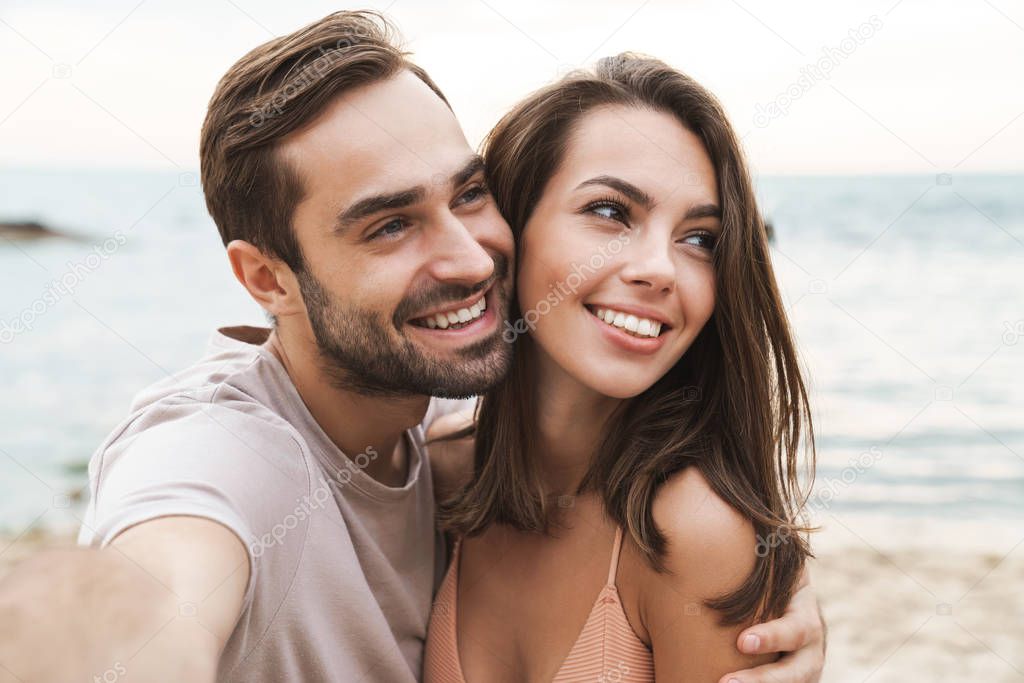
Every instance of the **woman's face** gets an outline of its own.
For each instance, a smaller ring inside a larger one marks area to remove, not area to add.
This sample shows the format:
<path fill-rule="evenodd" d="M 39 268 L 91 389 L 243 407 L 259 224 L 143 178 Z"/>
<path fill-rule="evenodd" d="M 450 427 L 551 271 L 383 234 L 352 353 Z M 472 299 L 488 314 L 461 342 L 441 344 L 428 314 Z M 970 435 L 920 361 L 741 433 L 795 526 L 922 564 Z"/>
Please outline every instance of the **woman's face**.
<path fill-rule="evenodd" d="M 677 363 L 711 316 L 716 302 L 712 250 L 722 228 L 714 168 L 700 140 L 671 115 L 647 109 L 608 105 L 586 114 L 575 130 L 556 174 L 551 177 L 522 235 L 517 302 L 544 361 L 557 366 L 577 382 L 603 395 L 625 399 L 643 393 Z"/>

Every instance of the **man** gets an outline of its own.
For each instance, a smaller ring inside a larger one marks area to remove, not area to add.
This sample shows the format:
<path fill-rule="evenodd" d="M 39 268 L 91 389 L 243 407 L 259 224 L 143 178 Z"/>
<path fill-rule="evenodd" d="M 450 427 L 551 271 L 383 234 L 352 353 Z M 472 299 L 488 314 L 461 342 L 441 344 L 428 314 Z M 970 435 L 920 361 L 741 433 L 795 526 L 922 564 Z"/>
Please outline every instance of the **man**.
<path fill-rule="evenodd" d="M 20 681 L 72 679 L 164 681 L 415 681 L 419 676 L 429 607 L 445 559 L 433 526 L 433 493 L 422 428 L 462 404 L 429 399 L 477 396 L 499 379 L 508 368 L 510 349 L 500 338 L 514 271 L 512 235 L 483 187 L 483 169 L 436 84 L 393 45 L 388 23 L 373 13 L 341 12 L 251 51 L 221 79 L 201 135 L 203 189 L 236 278 L 273 319 L 273 328 L 229 328 L 215 333 L 210 353 L 194 366 L 140 393 L 129 416 L 96 452 L 90 465 L 92 498 L 79 541 L 92 548 L 40 556 L 20 567 L 0 588 L 0 664 Z M 760 651 L 798 650 L 785 661 L 751 673 L 745 680 L 815 680 L 821 665 L 821 628 L 809 590 L 804 590 L 785 619 L 760 627 Z M 452 335 L 425 334 L 412 320 L 444 311 L 457 316 Z M 416 238 L 392 241 L 398 228 Z M 488 309 L 469 306 L 484 294 Z"/>

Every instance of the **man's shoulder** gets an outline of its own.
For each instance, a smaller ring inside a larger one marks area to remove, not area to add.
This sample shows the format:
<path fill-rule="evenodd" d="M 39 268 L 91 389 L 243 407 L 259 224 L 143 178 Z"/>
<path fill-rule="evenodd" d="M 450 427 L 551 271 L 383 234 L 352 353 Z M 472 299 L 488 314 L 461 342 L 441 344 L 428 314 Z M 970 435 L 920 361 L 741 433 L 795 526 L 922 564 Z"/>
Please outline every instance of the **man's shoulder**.
<path fill-rule="evenodd" d="M 191 364 L 152 383 L 135 394 L 129 411 L 134 414 L 144 411 L 147 407 L 159 403 L 196 401 L 210 403 L 237 398 L 239 394 L 246 395 L 255 402 L 262 402 L 258 386 L 265 384 L 277 374 L 265 353 L 256 345 L 236 342 L 217 332 L 202 357 Z"/>
<path fill-rule="evenodd" d="M 225 349 L 207 355 L 192 365 L 144 389 L 136 395 L 129 414 L 110 434 L 93 456 L 92 468 L 128 453 L 142 450 L 186 456 L 185 452 L 205 454 L 217 460 L 258 455 L 273 461 L 293 461 L 308 448 L 300 431 L 287 420 L 280 409 L 280 403 L 284 400 L 279 370 L 270 367 L 268 358 L 254 350 Z"/>
<path fill-rule="evenodd" d="M 280 443 L 293 442 L 297 449 L 305 449 L 305 441 L 298 430 L 276 411 L 263 403 L 230 387 L 206 388 L 200 392 L 182 392 L 169 395 L 136 410 L 111 434 L 101 449 L 109 447 L 116 443 L 137 440 L 144 435 L 158 434 L 167 443 L 189 442 L 208 445 L 203 450 L 209 450 L 215 446 L 230 448 L 235 445 L 268 440 Z"/>

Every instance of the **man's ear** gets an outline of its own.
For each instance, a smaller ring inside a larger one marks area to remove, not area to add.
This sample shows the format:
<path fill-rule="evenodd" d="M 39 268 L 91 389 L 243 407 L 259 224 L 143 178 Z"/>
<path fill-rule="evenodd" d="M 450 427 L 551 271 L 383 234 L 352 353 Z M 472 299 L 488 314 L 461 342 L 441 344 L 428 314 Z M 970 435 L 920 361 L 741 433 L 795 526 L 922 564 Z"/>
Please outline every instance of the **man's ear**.
<path fill-rule="evenodd" d="M 233 240 L 227 244 L 228 258 L 236 278 L 264 310 L 276 317 L 284 316 L 305 311 L 296 276 L 282 260 L 267 255 L 252 244 L 243 240 Z"/>

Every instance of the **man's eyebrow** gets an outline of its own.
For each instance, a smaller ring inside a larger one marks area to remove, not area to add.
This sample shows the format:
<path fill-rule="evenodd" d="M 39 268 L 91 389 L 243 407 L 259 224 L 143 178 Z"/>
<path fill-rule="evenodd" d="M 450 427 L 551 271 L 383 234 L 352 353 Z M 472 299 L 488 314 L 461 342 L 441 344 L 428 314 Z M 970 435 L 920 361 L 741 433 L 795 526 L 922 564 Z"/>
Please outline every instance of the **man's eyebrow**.
<path fill-rule="evenodd" d="M 579 184 L 576 189 L 597 185 L 601 185 L 609 187 L 623 194 L 631 200 L 649 210 L 654 207 L 655 203 L 654 199 L 648 194 L 633 184 L 614 176 L 606 175 L 601 175 L 587 180 Z"/>
<path fill-rule="evenodd" d="M 450 180 L 452 188 L 457 188 L 464 184 L 477 174 L 483 170 L 485 166 L 483 158 L 479 155 L 473 155 L 461 168 L 452 175 Z"/>
<path fill-rule="evenodd" d="M 423 200 L 426 195 L 426 190 L 422 185 L 397 192 L 369 196 L 357 201 L 339 214 L 336 227 L 336 231 L 344 231 L 354 224 L 367 217 L 382 211 L 393 210 L 407 207 Z"/>
<path fill-rule="evenodd" d="M 427 192 L 425 186 L 417 186 L 399 192 L 375 195 L 358 200 L 339 214 L 335 230 L 341 232 L 365 218 L 379 212 L 404 208 L 425 200 Z M 475 175 L 484 169 L 484 159 L 479 155 L 474 155 L 450 177 L 450 183 L 453 188 L 464 184 Z"/>

